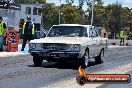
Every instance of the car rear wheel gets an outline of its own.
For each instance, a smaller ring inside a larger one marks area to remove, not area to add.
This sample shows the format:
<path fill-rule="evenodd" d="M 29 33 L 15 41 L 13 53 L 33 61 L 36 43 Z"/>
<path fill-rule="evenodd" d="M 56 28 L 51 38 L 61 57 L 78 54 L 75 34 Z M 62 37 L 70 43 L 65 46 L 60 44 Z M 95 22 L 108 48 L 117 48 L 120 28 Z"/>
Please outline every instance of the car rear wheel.
<path fill-rule="evenodd" d="M 42 60 L 39 56 L 37 57 L 38 56 L 33 56 L 33 61 L 35 66 L 42 66 L 43 58 Z"/>

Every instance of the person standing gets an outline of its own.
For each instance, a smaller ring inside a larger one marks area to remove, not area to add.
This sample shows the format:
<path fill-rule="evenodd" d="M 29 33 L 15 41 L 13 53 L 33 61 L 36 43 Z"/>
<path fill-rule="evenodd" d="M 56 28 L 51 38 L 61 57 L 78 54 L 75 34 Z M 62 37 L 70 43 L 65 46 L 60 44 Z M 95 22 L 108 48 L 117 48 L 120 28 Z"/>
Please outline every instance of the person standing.
<path fill-rule="evenodd" d="M 120 39 L 120 45 L 122 45 L 122 42 L 124 46 L 125 33 L 123 29 L 120 31 L 120 37 L 121 41 Z"/>
<path fill-rule="evenodd" d="M 3 51 L 3 47 L 4 39 L 6 31 L 7 28 L 5 22 L 4 24 L 3 18 L 4 17 L 0 16 L 0 51 Z"/>
<path fill-rule="evenodd" d="M 27 20 L 24 24 L 22 30 L 23 42 L 21 51 L 24 51 L 25 45 L 26 47 L 26 42 L 29 41 L 29 43 L 31 39 L 32 40 L 34 36 L 35 32 L 35 27 L 32 21 L 31 22 L 31 17 L 29 16 L 27 16 Z"/>

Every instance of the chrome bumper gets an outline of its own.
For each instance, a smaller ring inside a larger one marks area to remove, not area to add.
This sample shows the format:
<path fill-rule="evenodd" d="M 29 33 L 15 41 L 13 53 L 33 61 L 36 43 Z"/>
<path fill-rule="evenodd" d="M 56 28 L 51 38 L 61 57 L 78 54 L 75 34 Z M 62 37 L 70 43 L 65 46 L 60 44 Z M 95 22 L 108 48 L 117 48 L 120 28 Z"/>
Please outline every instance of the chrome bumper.
<path fill-rule="evenodd" d="M 29 51 L 29 52 L 32 56 L 36 55 L 34 56 L 38 55 L 36 56 L 46 57 L 59 58 L 80 58 L 78 57 L 82 54 L 79 52 L 65 51 Z"/>

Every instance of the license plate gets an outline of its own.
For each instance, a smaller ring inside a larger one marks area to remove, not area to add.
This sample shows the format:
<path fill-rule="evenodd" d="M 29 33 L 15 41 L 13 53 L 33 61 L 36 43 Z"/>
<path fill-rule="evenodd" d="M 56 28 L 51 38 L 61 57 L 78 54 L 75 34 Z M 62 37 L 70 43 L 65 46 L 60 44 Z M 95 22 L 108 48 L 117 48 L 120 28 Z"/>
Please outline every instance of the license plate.
<path fill-rule="evenodd" d="M 44 53 L 41 55 L 45 56 L 49 56 L 49 54 L 48 53 Z"/>

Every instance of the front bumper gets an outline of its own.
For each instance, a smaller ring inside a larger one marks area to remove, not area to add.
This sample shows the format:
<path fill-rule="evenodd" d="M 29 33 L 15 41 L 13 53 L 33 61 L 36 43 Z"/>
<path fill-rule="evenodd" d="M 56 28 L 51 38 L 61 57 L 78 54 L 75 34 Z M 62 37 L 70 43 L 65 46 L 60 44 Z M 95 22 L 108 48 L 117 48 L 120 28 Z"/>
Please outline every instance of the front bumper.
<path fill-rule="evenodd" d="M 80 58 L 81 53 L 79 52 L 65 51 L 29 51 L 29 52 L 32 56 L 36 56 L 36 55 L 41 57 L 54 58 Z"/>

